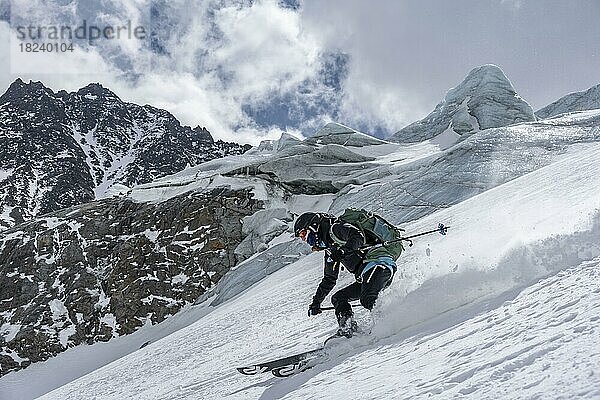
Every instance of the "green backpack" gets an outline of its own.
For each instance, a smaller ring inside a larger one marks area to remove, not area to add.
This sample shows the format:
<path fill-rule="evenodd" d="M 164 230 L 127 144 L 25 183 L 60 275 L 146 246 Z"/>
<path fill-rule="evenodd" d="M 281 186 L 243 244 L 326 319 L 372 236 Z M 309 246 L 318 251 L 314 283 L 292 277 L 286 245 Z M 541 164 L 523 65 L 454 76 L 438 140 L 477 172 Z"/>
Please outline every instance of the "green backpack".
<path fill-rule="evenodd" d="M 350 224 L 360 229 L 363 233 L 368 244 L 375 244 L 378 245 L 368 250 L 365 257 L 365 261 L 375 261 L 378 257 L 387 256 L 396 261 L 404 249 L 400 240 L 390 243 L 385 242 L 393 241 L 401 238 L 404 230 L 396 227 L 378 215 L 363 209 L 351 208 L 347 208 L 342 215 L 338 217 L 338 221 Z"/>

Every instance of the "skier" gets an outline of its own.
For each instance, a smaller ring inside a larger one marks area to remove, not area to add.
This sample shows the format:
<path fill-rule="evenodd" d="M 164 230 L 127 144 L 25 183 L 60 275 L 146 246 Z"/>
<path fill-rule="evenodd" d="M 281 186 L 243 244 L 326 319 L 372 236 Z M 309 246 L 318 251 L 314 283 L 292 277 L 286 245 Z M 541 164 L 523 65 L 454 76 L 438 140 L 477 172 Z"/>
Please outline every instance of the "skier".
<path fill-rule="evenodd" d="M 309 317 L 321 313 L 321 303 L 335 285 L 341 265 L 354 274 L 357 281 L 333 294 L 332 299 L 339 325 L 337 333 L 326 340 L 324 346 L 329 340 L 339 336 L 351 337 L 358 329 L 349 301 L 359 299 L 363 307 L 372 310 L 379 292 L 391 284 L 396 268 L 395 261 L 404 249 L 401 242 L 405 241 L 412 245 L 411 239 L 437 232 L 445 236 L 448 228 L 440 222 L 437 229 L 408 236 L 403 236 L 403 230 L 392 225 L 379 216 L 364 210 L 348 208 L 338 217 L 328 214 L 307 212 L 299 216 L 294 225 L 294 234 L 310 245 L 314 251 L 325 250 L 324 276 L 318 287 L 308 311 Z M 287 377 L 310 368 L 319 363 L 323 355 L 327 355 L 322 346 L 321 348 L 265 362 L 237 368 L 239 372 L 245 375 L 254 375 L 269 371 L 276 377 Z"/>
<path fill-rule="evenodd" d="M 399 230 L 378 216 L 363 210 L 347 209 L 343 215 L 338 218 L 330 214 L 306 212 L 298 217 L 294 226 L 294 234 L 312 247 L 313 251 L 325 250 L 324 275 L 308 309 L 308 317 L 322 313 L 321 303 L 335 286 L 341 265 L 354 274 L 356 281 L 348 286 L 336 292 L 331 298 L 339 326 L 337 335 L 349 337 L 358 330 L 349 301 L 358 300 L 365 309 L 372 310 L 380 291 L 391 284 L 396 268 L 395 261 L 403 249 L 400 241 L 392 245 L 386 245 L 385 240 L 400 238 Z M 381 232 L 386 233 L 387 237 L 382 237 Z"/>

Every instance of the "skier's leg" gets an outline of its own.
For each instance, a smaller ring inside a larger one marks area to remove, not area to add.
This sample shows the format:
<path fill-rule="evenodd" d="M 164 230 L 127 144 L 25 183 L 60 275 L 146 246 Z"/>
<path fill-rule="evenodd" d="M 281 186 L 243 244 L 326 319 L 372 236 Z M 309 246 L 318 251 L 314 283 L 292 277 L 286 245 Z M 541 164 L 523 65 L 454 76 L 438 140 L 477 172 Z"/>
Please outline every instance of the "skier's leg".
<path fill-rule="evenodd" d="M 353 330 L 356 326 L 353 317 L 353 312 L 349 302 L 350 301 L 359 299 L 361 290 L 361 284 L 355 281 L 354 283 L 338 291 L 332 297 L 332 302 L 335 309 L 339 327 L 337 335 L 351 337 Z"/>
<path fill-rule="evenodd" d="M 355 282 L 350 285 L 346 287 L 341 289 L 334 294 L 331 299 L 334 307 L 336 316 L 345 315 L 352 315 L 352 309 L 349 303 L 350 301 L 359 299 L 361 292 L 361 286 L 359 282 Z"/>
<path fill-rule="evenodd" d="M 389 268 L 382 266 L 375 266 L 372 270 L 368 271 L 363 277 L 360 294 L 360 302 L 362 306 L 371 311 L 375 304 L 377 298 L 381 290 L 382 290 L 391 284 L 392 273 Z"/>

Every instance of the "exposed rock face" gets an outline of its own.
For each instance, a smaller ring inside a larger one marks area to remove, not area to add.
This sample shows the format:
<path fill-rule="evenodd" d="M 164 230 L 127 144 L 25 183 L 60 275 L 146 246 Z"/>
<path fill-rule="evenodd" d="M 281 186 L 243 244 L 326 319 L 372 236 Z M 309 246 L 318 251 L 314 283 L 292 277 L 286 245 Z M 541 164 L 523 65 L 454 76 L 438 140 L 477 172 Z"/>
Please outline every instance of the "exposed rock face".
<path fill-rule="evenodd" d="M 113 337 L 131 333 L 148 322 L 157 323 L 178 311 L 183 305 L 193 302 L 224 275 L 233 266 L 244 258 L 234 252 L 246 235 L 242 230 L 242 219 L 263 207 L 262 202 L 253 199 L 250 190 L 232 190 L 224 188 L 203 192 L 190 192 L 157 204 L 136 203 L 124 198 L 105 199 L 51 214 L 20 225 L 4 232 L 0 240 L 0 375 L 28 366 L 32 362 L 43 361 L 75 345 L 109 340 Z"/>
<path fill-rule="evenodd" d="M 94 199 L 94 181 L 86 162 L 85 154 L 74 138 L 65 124 L 68 120 L 64 104 L 51 90 L 38 83 L 24 84 L 18 79 L 0 99 L 0 171 L 4 171 L 0 176 L 0 229 L 22 222 L 32 216 Z"/>
<path fill-rule="evenodd" d="M 105 197 L 114 185 L 120 184 L 129 187 L 183 170 L 187 166 L 196 165 L 205 161 L 231 154 L 241 154 L 250 147 L 220 141 L 214 142 L 206 128 L 182 126 L 173 115 L 164 110 L 124 102 L 109 90 L 98 84 L 91 84 L 73 93 L 62 91 L 56 93 L 39 82 L 25 83 L 18 78 L 0 98 L 0 230 L 22 222 L 38 215 Z"/>
<path fill-rule="evenodd" d="M 536 112 L 537 118 L 549 118 L 563 113 L 589 110 L 596 109 L 600 109 L 600 84 L 585 91 L 571 93 L 563 97 L 541 109 Z"/>
<path fill-rule="evenodd" d="M 460 85 L 449 90 L 445 97 L 426 118 L 409 125 L 390 137 L 390 141 L 412 143 L 434 138 L 441 134 L 452 135 L 457 139 L 462 135 L 490 128 L 501 127 L 521 122 L 535 121 L 535 116 L 530 105 L 517 95 L 512 85 L 500 68 L 494 65 L 484 65 L 472 70 Z"/>

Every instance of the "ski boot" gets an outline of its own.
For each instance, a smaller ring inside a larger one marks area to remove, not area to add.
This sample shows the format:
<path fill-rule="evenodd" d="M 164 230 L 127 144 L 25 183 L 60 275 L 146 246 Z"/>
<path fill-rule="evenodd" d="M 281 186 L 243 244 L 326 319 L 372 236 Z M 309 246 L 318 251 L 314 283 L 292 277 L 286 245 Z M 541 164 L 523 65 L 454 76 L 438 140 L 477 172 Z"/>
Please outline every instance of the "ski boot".
<path fill-rule="evenodd" d="M 358 332 L 358 325 L 354 319 L 352 313 L 347 315 L 339 315 L 338 318 L 339 329 L 337 331 L 337 336 L 344 336 L 347 338 L 351 338 L 355 332 Z"/>

